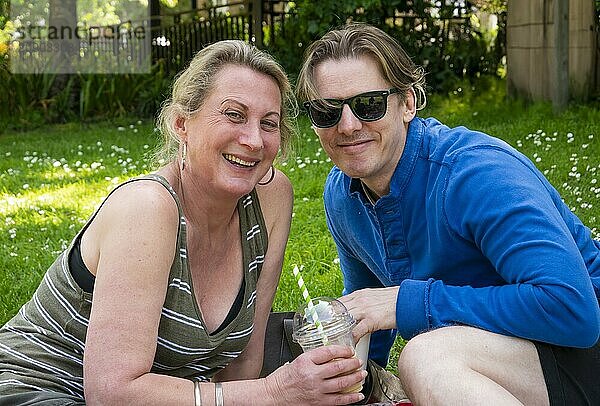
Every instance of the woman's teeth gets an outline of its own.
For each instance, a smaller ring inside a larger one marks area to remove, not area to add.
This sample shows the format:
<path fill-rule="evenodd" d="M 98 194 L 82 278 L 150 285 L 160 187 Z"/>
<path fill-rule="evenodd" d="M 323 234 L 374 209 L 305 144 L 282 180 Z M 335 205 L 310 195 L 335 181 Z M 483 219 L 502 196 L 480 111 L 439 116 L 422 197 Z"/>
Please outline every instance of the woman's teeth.
<path fill-rule="evenodd" d="M 245 161 L 230 154 L 223 154 L 224 158 L 229 161 L 236 164 L 247 167 L 251 167 L 255 166 L 258 162 L 251 162 Z"/>

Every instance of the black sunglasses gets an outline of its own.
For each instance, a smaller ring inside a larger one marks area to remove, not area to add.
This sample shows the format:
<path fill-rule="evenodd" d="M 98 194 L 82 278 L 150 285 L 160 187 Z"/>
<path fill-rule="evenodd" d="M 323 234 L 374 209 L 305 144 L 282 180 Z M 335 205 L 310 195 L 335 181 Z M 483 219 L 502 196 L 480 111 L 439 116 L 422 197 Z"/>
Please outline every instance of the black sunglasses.
<path fill-rule="evenodd" d="M 387 108 L 387 97 L 391 94 L 398 93 L 400 89 L 394 88 L 387 90 L 366 92 L 346 99 L 321 99 L 308 101 L 303 104 L 313 125 L 319 128 L 328 128 L 334 126 L 340 121 L 344 104 L 348 104 L 353 114 L 360 120 L 369 122 L 379 120 L 386 114 Z"/>

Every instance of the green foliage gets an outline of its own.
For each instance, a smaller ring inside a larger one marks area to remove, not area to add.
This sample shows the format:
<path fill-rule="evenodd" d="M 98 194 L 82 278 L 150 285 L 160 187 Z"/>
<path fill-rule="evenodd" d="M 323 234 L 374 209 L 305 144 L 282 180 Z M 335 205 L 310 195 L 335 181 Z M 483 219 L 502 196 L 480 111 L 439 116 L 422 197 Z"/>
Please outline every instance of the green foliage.
<path fill-rule="evenodd" d="M 382 29 L 398 40 L 417 64 L 424 66 L 428 74 L 427 80 L 430 88 L 436 91 L 446 91 L 452 88 L 463 78 L 474 78 L 484 74 L 495 75 L 504 53 L 504 47 L 498 48 L 483 33 L 479 27 L 473 25 L 470 17 L 476 9 L 472 7 L 457 7 L 454 2 L 442 2 L 437 7 L 434 1 L 424 0 L 418 1 L 396 0 L 385 1 L 379 0 L 351 0 L 342 2 L 335 0 L 323 0 L 317 4 L 308 0 L 299 0 L 291 10 L 295 16 L 285 21 L 284 26 L 276 35 L 269 34 L 269 38 L 274 38 L 268 46 L 270 51 L 280 60 L 292 77 L 296 77 L 302 62 L 303 52 L 310 43 L 331 29 L 352 21 L 370 23 Z M 459 18 L 452 17 L 458 13 Z"/>
<path fill-rule="evenodd" d="M 500 15 L 500 27 L 494 43 L 489 43 L 493 38 L 482 35 L 478 27 L 468 19 L 459 24 L 441 18 L 452 16 L 455 11 L 468 15 L 472 9 L 457 10 L 453 2 L 441 2 L 441 7 L 435 7 L 432 0 L 409 1 L 405 0 L 350 0 L 346 1 L 324 0 L 317 3 L 307 0 L 287 3 L 294 16 L 281 24 L 266 27 L 265 38 L 269 51 L 280 60 L 293 80 L 301 65 L 303 53 L 309 43 L 331 29 L 350 21 L 365 21 L 380 27 L 399 40 L 416 62 L 426 67 L 428 84 L 431 89 L 444 92 L 455 87 L 459 80 L 497 72 L 500 61 L 505 52 L 504 41 L 505 13 Z M 74 75 L 58 80 L 56 75 L 13 75 L 9 72 L 7 60 L 4 56 L 7 40 L 6 17 L 8 13 L 8 0 L 0 0 L 0 80 L 8 91 L 0 95 L 0 119 L 7 124 L 0 130 L 33 128 L 46 123 L 121 117 L 131 114 L 150 117 L 168 92 L 169 78 L 160 64 L 154 67 L 152 75 Z M 80 7 L 80 18 L 92 21 L 107 16 L 116 21 L 115 9 L 121 10 L 126 2 L 122 0 L 102 3 L 95 0 L 85 0 Z M 487 10 L 502 12 L 503 0 L 480 0 L 477 5 Z M 38 2 L 31 11 L 22 0 L 19 4 L 29 13 L 40 12 L 46 2 Z M 224 24 L 241 24 L 241 20 L 227 20 Z M 125 16 L 137 18 L 141 16 L 132 11 Z M 175 9 L 185 7 L 180 1 Z M 185 38 L 184 42 L 191 42 L 191 38 Z M 395 18 L 399 13 L 405 16 Z"/>
<path fill-rule="evenodd" d="M 13 25 L 8 19 L 9 0 L 0 0 L 0 79 L 4 91 L 0 93 L 0 119 L 4 124 L 0 129 L 0 133 L 10 129 L 30 129 L 48 123 L 59 123 L 75 120 L 85 120 L 127 116 L 134 114 L 144 117 L 151 117 L 165 98 L 170 84 L 170 78 L 165 74 L 162 63 L 155 64 L 150 74 L 101 75 L 87 74 L 60 75 L 54 74 L 11 74 L 9 67 L 9 60 L 6 54 Z M 101 2 L 97 0 L 79 0 L 76 5 L 79 12 L 79 21 L 89 24 L 109 24 L 132 20 L 147 18 L 147 3 L 143 7 L 144 0 L 115 0 L 108 2 Z M 36 21 L 35 16 L 48 17 L 48 1 L 33 2 L 30 6 L 23 0 L 15 1 L 13 3 L 13 20 L 18 13 L 25 21 Z"/>
<path fill-rule="evenodd" d="M 51 74 L 31 75 L 14 75 L 9 72 L 7 64 L 0 62 L 0 81 L 6 85 L 6 90 L 0 93 L 0 104 L 2 108 L 0 112 L 0 119 L 6 123 L 0 131 L 4 129 L 36 125 L 45 122 L 52 122 L 64 114 L 64 118 L 70 117 L 68 110 L 63 110 L 70 91 L 72 81 L 68 82 L 66 87 L 52 94 L 51 92 L 56 76 Z"/>
<path fill-rule="evenodd" d="M 164 6 L 171 9 L 177 7 L 178 3 L 178 0 L 160 0 L 160 3 Z"/>
<path fill-rule="evenodd" d="M 8 20 L 9 14 L 9 10 L 10 0 L 0 0 L 0 30 L 2 30 Z"/>
<path fill-rule="evenodd" d="M 166 97 L 170 80 L 157 66 L 153 74 L 141 75 L 126 74 L 122 75 L 79 75 L 80 86 L 79 107 L 79 119 L 116 115 L 121 116 L 137 114 L 143 117 L 148 117 L 158 110 L 159 105 Z"/>
<path fill-rule="evenodd" d="M 113 0 L 109 1 L 93 0 L 77 0 L 77 6 L 78 20 L 86 23 L 89 25 L 103 25 L 118 24 L 129 20 L 134 21 L 139 21 L 148 18 L 149 13 L 148 6 L 148 1 L 140 0 Z"/>
<path fill-rule="evenodd" d="M 6 85 L 6 91 L 0 93 L 0 119 L 5 125 L 0 129 L 0 133 L 8 129 L 29 129 L 48 123 L 57 123 L 75 120 L 85 120 L 136 115 L 140 117 L 151 117 L 158 109 L 160 104 L 167 96 L 171 79 L 164 72 L 161 64 L 155 65 L 151 74 L 137 74 L 105 75 L 87 74 L 69 75 L 62 86 L 55 86 L 58 74 L 17 75 L 9 72 L 7 64 L 0 62 L 0 81 Z"/>
<path fill-rule="evenodd" d="M 492 13 L 496 14 L 506 12 L 508 7 L 508 0 L 472 0 L 472 3 L 479 9 L 485 12 Z"/>

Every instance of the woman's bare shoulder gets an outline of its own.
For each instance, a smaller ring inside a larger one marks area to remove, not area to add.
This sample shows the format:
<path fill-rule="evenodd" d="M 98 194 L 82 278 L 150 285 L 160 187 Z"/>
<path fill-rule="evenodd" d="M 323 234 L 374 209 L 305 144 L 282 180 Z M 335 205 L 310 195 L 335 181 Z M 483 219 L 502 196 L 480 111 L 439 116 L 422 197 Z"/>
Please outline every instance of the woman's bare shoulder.
<path fill-rule="evenodd" d="M 124 232 L 134 233 L 136 229 L 138 233 L 163 232 L 165 237 L 176 234 L 179 223 L 179 217 L 177 205 L 171 193 L 160 183 L 150 180 L 136 180 L 122 185 L 112 192 L 102 206 L 86 233 L 88 237 L 100 243 L 104 238 L 116 238 Z"/>

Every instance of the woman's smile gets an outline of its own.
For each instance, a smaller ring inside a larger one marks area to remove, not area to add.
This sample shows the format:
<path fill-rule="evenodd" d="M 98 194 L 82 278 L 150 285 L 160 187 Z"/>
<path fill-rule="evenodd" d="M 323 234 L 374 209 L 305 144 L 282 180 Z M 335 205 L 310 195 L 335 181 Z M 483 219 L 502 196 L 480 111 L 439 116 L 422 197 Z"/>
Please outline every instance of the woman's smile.
<path fill-rule="evenodd" d="M 223 154 L 223 157 L 230 163 L 236 166 L 244 168 L 250 168 L 256 166 L 260 161 L 261 160 L 257 160 L 243 159 L 232 154 Z"/>

